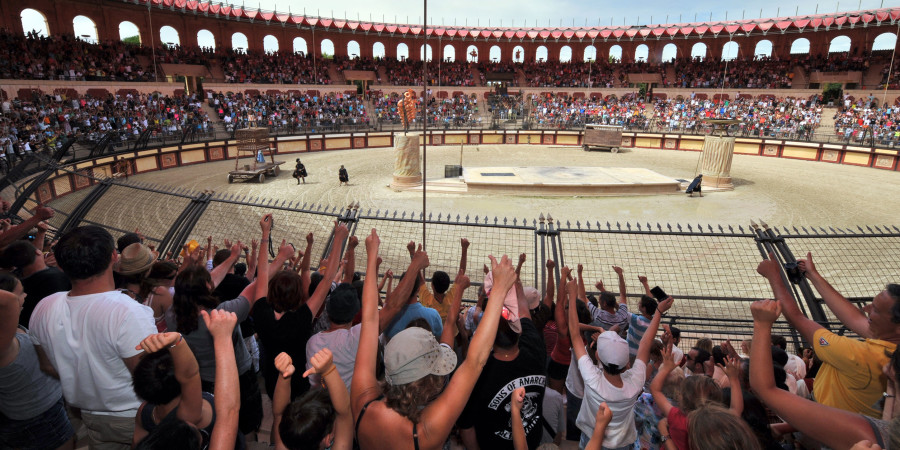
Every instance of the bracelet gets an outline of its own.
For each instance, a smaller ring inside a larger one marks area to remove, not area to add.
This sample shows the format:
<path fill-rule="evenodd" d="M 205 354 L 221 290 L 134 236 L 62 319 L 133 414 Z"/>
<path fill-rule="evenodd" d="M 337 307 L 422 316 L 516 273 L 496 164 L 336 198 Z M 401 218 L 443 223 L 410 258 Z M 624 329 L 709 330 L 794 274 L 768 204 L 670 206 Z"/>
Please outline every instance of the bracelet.
<path fill-rule="evenodd" d="M 324 378 L 332 372 L 336 370 L 336 365 L 332 364 L 324 373 L 320 374 L 320 378 Z"/>
<path fill-rule="evenodd" d="M 183 335 L 179 333 L 179 337 L 177 341 L 170 346 L 170 348 L 173 348 L 180 344 L 183 340 Z"/>
<path fill-rule="evenodd" d="M 893 394 L 889 394 L 886 392 L 883 393 L 883 398 L 895 398 L 895 395 Z"/>

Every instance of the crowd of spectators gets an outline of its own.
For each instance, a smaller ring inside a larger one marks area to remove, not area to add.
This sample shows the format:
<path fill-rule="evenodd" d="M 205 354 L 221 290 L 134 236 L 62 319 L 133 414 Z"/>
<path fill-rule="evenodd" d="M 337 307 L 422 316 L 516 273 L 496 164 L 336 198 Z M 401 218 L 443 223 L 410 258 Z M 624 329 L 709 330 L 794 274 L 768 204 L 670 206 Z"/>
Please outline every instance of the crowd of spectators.
<path fill-rule="evenodd" d="M 103 42 L 99 44 L 93 44 L 70 35 L 56 35 L 47 38 L 32 32 L 25 36 L 0 29 L 0 78 L 7 79 L 59 80 L 78 81 L 154 81 L 153 69 L 142 67 L 138 60 L 137 55 L 149 56 L 150 52 L 149 48 L 126 44 L 122 42 Z"/>
<path fill-rule="evenodd" d="M 54 150 L 70 138 L 89 144 L 97 142 L 110 132 L 118 132 L 117 141 L 134 139 L 146 130 L 150 130 L 155 135 L 167 135 L 192 128 L 197 132 L 204 133 L 210 131 L 211 123 L 198 97 L 173 97 L 143 94 L 110 95 L 105 98 L 95 98 L 88 96 L 69 98 L 61 94 L 49 95 L 38 95 L 28 99 L 4 100 L 0 105 L 0 157 L 11 163 L 32 152 Z"/>
<path fill-rule="evenodd" d="M 332 84 L 327 69 L 329 62 L 321 58 L 317 60 L 304 54 L 282 51 L 269 53 L 255 52 L 241 53 L 234 50 L 221 53 L 220 59 L 227 83 L 265 83 L 288 84 Z"/>
<path fill-rule="evenodd" d="M 799 139 L 809 138 L 815 131 L 821 121 L 822 105 L 814 100 L 790 98 L 774 99 L 759 99 L 739 98 L 735 100 L 721 100 L 699 99 L 693 96 L 691 98 L 659 100 L 653 105 L 652 124 L 656 130 L 686 132 L 699 132 L 705 119 L 729 119 L 740 120 L 736 130 L 746 136 L 774 136 Z"/>
<path fill-rule="evenodd" d="M 336 130 L 346 127 L 355 126 L 368 127 L 369 117 L 364 100 L 355 94 L 330 94 L 320 95 L 307 93 L 269 94 L 220 93 L 208 94 L 207 102 L 216 112 L 220 121 L 230 130 L 255 126 L 266 127 L 276 131 L 281 130 L 291 131 L 332 129 Z"/>
<path fill-rule="evenodd" d="M 866 71 L 869 67 L 869 59 L 864 55 L 853 55 L 848 52 L 836 52 L 825 55 L 807 55 L 803 57 L 795 59 L 794 63 L 799 64 L 805 69 L 807 73 L 818 72 L 835 72 L 858 71 Z"/>
<path fill-rule="evenodd" d="M 844 140 L 858 142 L 873 138 L 880 144 L 894 146 L 900 144 L 900 106 L 878 105 L 871 94 L 868 98 L 864 97 L 854 101 L 847 98 L 834 117 L 834 132 L 837 137 Z"/>
<path fill-rule="evenodd" d="M 523 64 L 523 69 L 528 87 L 607 87 L 620 86 L 615 77 L 618 66 L 601 61 L 591 62 L 571 62 L 563 63 L 546 61 L 548 62 L 532 62 Z"/>
<path fill-rule="evenodd" d="M 791 88 L 794 75 L 793 68 L 800 62 L 794 59 L 786 60 L 780 60 L 776 58 L 740 58 L 728 61 L 712 58 L 702 59 L 680 59 L 668 64 L 674 64 L 676 75 L 670 85 L 674 87 L 691 88 L 723 88 L 784 89 Z"/>
<path fill-rule="evenodd" d="M 206 47 L 185 47 L 178 45 L 167 45 L 164 49 L 160 49 L 156 54 L 156 59 L 158 63 L 175 64 L 183 64 L 206 65 L 213 59 L 225 54 L 221 52 L 217 52 L 214 48 Z"/>
<path fill-rule="evenodd" d="M 479 114 L 479 105 L 477 97 L 473 95 L 469 96 L 462 94 L 453 97 L 445 98 L 437 98 L 430 95 L 427 109 L 430 126 L 457 127 L 477 126 L 482 123 Z M 377 122 L 381 124 L 392 125 L 402 124 L 398 108 L 398 103 L 403 98 L 396 94 L 374 96 L 372 100 L 374 116 Z M 423 115 L 422 99 L 417 97 L 417 115 L 415 121 L 421 123 Z"/>
<path fill-rule="evenodd" d="M 444 61 L 440 62 L 432 62 L 429 66 L 429 85 L 454 86 L 474 86 L 478 85 L 472 73 L 469 63 L 464 61 Z M 397 86 L 422 86 L 422 65 L 421 61 L 406 59 L 400 61 L 387 58 L 378 60 L 377 64 L 383 67 L 387 81 L 379 78 L 379 82 L 385 82 Z"/>
<path fill-rule="evenodd" d="M 834 333 L 804 315 L 782 277 L 782 268 L 771 253 L 756 269 L 771 287 L 773 299 L 752 302 L 753 334 L 736 348 L 727 340 L 717 343 L 706 337 L 690 343 L 666 316 L 677 299 L 650 288 L 651 280 L 637 272 L 642 290 L 628 295 L 623 267 L 613 266 L 617 291 L 608 291 L 602 280 L 586 280 L 581 265 L 557 267 L 556 260 L 545 260 L 544 290 L 524 285 L 518 276 L 527 259 L 490 256 L 481 270 L 469 271 L 467 238 L 459 241 L 459 266 L 448 272 L 431 269 L 428 253 L 409 241 L 409 265 L 383 268 L 382 255 L 404 250 L 384 250 L 376 229 L 357 239 L 345 224 L 335 223 L 327 256 L 312 267 L 313 244 L 320 236 L 308 233 L 300 250 L 282 240 L 271 260 L 267 250 L 275 217 L 263 214 L 257 234 L 218 247 L 211 238 L 186 246 L 179 255 L 158 255 L 138 232 L 123 234 L 117 241 L 105 229 L 91 225 L 70 229 L 51 242 L 47 223 L 55 211 L 39 205 L 21 224 L 0 223 L 0 407 L 0 442 L 4 447 L 71 448 L 77 435 L 68 411 L 76 411 L 91 446 L 107 448 L 243 448 L 254 440 L 264 415 L 262 395 L 271 397 L 272 443 L 277 449 L 326 448 L 557 448 L 565 439 L 587 449 L 763 449 L 805 446 L 810 441 L 829 448 L 880 449 L 895 445 L 900 428 L 900 411 L 894 407 L 900 357 L 895 351 L 900 335 L 900 285 L 888 284 L 863 310 L 854 306 L 821 275 L 811 253 L 797 263 L 797 276 L 807 279 L 843 326 L 865 340 Z M 772 332 L 781 314 L 808 346 L 789 351 L 784 337 Z M 462 306 L 463 295 L 471 285 L 478 290 L 475 306 Z M 364 267 L 357 267 L 356 250 L 364 240 Z"/>
<path fill-rule="evenodd" d="M 645 104 L 638 99 L 626 98 L 618 99 L 613 97 L 605 99 L 591 98 L 576 98 L 571 96 L 547 95 L 534 97 L 531 103 L 531 113 L 527 119 L 536 127 L 545 128 L 578 128 L 588 124 L 617 125 L 630 129 L 645 129 L 649 122 L 644 115 Z"/>

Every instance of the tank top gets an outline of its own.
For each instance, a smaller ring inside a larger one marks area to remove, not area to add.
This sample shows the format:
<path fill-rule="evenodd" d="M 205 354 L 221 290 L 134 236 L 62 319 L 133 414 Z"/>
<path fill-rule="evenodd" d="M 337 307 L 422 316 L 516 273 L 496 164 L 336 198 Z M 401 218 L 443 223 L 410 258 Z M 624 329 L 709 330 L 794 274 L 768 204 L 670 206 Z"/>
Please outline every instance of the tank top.
<path fill-rule="evenodd" d="M 32 418 L 44 412 L 57 403 L 62 396 L 61 386 L 59 381 L 42 372 L 40 368 L 39 360 L 31 337 L 23 333 L 16 333 L 15 337 L 19 344 L 19 350 L 15 360 L 5 367 L 0 367 L 0 413 L 13 420 L 24 420 Z"/>

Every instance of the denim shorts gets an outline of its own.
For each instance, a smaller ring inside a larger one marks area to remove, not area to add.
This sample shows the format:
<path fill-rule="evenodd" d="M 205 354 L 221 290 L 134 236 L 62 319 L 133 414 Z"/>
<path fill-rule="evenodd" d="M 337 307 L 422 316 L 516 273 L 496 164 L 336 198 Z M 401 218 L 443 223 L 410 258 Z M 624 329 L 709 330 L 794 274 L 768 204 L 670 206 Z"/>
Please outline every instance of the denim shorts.
<path fill-rule="evenodd" d="M 75 435 L 75 431 L 68 418 L 62 397 L 58 402 L 42 413 L 32 418 L 23 420 L 15 420 L 0 416 L 0 448 L 41 449 L 56 448 L 62 445 Z"/>

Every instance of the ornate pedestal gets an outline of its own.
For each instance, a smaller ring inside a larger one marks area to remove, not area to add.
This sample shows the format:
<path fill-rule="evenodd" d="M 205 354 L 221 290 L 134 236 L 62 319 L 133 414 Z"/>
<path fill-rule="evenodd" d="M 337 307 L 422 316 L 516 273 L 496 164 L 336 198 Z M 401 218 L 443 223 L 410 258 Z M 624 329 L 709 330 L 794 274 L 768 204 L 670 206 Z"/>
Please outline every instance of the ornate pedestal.
<path fill-rule="evenodd" d="M 393 173 L 393 180 L 389 187 L 399 190 L 422 185 L 422 177 L 419 160 L 420 133 L 398 133 L 394 135 L 395 149 L 395 169 Z"/>
<path fill-rule="evenodd" d="M 711 190 L 733 190 L 734 188 L 730 172 L 735 142 L 735 138 L 731 137 L 705 136 L 703 145 L 701 163 L 701 173 L 703 177 L 702 187 L 704 191 Z"/>

